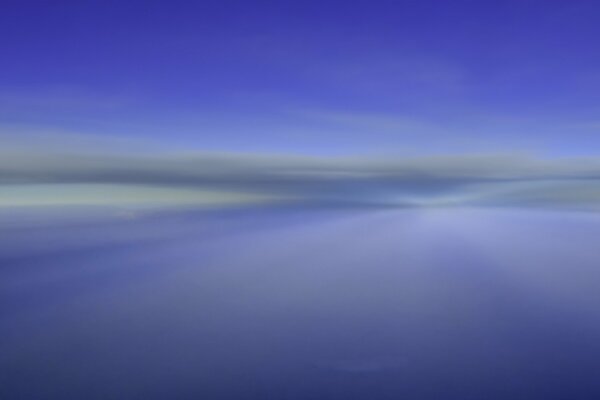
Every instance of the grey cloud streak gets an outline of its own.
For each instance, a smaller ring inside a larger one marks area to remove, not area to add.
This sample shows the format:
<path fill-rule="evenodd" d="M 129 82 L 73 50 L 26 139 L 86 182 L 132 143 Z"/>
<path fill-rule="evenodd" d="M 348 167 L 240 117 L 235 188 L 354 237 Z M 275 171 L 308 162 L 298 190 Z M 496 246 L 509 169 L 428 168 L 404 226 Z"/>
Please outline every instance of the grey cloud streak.
<path fill-rule="evenodd" d="M 72 154 L 33 152 L 4 153 L 0 152 L 0 186 L 7 187 L 14 184 L 99 184 L 142 185 L 222 190 L 269 195 L 297 201 L 321 203 L 346 203 L 409 206 L 463 205 L 563 207 L 589 209 L 600 209 L 600 159 L 591 158 L 565 159 L 545 159 L 522 156 L 475 155 L 383 158 L 333 157 L 303 157 L 237 154 L 162 155 Z"/>

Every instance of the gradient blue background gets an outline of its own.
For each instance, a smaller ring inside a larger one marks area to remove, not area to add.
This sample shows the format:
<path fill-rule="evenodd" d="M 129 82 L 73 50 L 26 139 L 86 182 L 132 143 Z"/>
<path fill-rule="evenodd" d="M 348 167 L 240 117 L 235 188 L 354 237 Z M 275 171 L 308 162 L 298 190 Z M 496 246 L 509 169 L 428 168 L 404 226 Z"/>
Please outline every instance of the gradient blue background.
<path fill-rule="evenodd" d="M 375 400 L 596 400 L 600 398 L 600 213 L 600 51 L 600 1 L 463 1 L 7 1 L 0 6 L 0 400 L 138 399 Z"/>

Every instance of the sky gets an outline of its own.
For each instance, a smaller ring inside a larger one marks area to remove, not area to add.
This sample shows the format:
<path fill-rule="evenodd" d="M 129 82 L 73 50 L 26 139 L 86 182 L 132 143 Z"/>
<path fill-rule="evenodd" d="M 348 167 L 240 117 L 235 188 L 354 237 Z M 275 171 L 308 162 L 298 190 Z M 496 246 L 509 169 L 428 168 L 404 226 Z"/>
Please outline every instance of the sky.
<path fill-rule="evenodd" d="M 316 154 L 411 154 L 476 151 L 525 151 L 555 155 L 589 154 L 596 149 L 600 127 L 600 55 L 597 50 L 599 4 L 594 1 L 427 1 L 305 1 L 301 2 L 235 1 L 168 2 L 160 1 L 9 1 L 4 3 L 0 23 L 2 70 L 0 104 L 2 132 L 49 132 L 138 138 L 180 148 L 223 151 Z"/>
<path fill-rule="evenodd" d="M 537 163 L 555 159 L 596 158 L 600 142 L 600 55 L 597 49 L 599 4 L 595 1 L 356 1 L 271 1 L 5 1 L 0 18 L 0 153 L 11 165 L 4 168 L 4 183 L 35 184 L 46 182 L 19 179 L 31 169 L 27 162 L 48 170 L 56 169 L 47 158 L 76 157 L 66 169 L 78 170 L 91 152 L 110 163 L 118 154 L 136 168 L 138 155 L 159 158 L 171 166 L 188 162 L 180 158 L 192 155 L 236 154 L 242 157 L 285 157 L 288 161 L 273 164 L 274 169 L 289 168 L 293 157 L 392 159 L 505 155 L 510 167 L 512 157 L 530 157 Z"/>

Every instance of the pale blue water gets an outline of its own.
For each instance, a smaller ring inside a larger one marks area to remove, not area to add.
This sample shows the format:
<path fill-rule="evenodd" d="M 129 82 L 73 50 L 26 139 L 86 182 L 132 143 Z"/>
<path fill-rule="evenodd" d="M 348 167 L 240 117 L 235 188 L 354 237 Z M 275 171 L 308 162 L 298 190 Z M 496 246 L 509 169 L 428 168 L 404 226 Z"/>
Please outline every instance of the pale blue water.
<path fill-rule="evenodd" d="M 0 227 L 0 399 L 280 399 L 600 399 L 600 216 L 595 214 L 523 210 L 416 209 L 410 210 L 340 210 L 288 208 L 138 215 L 127 213 L 109 218 L 100 215 L 89 221 L 84 218 L 16 219 Z"/>

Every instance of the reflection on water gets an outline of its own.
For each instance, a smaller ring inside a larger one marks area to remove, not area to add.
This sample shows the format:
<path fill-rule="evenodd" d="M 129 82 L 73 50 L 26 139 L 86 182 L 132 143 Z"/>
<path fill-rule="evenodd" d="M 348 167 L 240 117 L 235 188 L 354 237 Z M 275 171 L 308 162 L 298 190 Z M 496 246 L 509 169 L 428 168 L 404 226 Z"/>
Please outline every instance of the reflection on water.
<path fill-rule="evenodd" d="M 108 218 L 48 219 L 43 224 L 14 222 L 0 226 L 0 399 L 15 399 L 468 399 L 600 399 L 600 249 L 600 216 L 584 213 L 441 209 L 392 210 L 256 209 L 140 215 L 128 213 Z"/>

